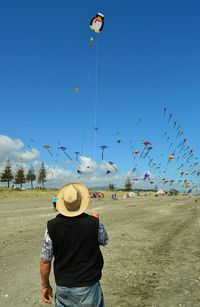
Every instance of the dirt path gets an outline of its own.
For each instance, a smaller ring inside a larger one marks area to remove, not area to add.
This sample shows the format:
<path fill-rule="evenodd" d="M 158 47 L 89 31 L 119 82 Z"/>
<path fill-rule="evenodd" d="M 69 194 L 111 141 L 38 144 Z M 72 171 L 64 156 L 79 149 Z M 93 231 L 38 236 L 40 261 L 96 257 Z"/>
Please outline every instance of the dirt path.
<path fill-rule="evenodd" d="M 107 307 L 176 307 L 180 306 L 191 307 L 200 306 L 200 241 L 199 237 L 200 229 L 200 198 L 197 203 L 194 197 L 163 197 L 159 198 L 151 197 L 142 197 L 129 201 L 120 200 L 115 202 L 103 201 L 93 202 L 90 206 L 90 210 L 95 208 L 100 214 L 101 219 L 105 225 L 108 232 L 110 241 L 108 246 L 102 248 L 105 262 L 102 283 Z M 47 220 L 53 218 L 55 214 L 48 199 L 0 200 L 0 296 L 0 306 L 5 307 L 20 307 L 44 306 L 40 297 L 40 279 L 38 265 L 40 252 Z M 52 285 L 55 287 L 52 274 Z"/>

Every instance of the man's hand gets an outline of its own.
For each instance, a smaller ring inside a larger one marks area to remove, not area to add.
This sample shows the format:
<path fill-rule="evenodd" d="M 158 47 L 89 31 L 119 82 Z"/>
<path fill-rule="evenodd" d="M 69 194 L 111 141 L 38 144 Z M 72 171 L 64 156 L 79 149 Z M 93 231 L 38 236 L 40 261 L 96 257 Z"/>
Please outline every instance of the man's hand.
<path fill-rule="evenodd" d="M 41 284 L 42 288 L 41 290 L 42 292 L 42 298 L 45 303 L 51 304 L 52 293 L 52 289 L 49 283 L 49 277 L 51 269 L 51 262 L 43 259 L 41 259 L 40 262 L 40 270 L 42 282 Z"/>
<path fill-rule="evenodd" d="M 92 211 L 91 216 L 95 217 L 99 219 L 99 215 L 96 211 Z"/>
<path fill-rule="evenodd" d="M 51 286 L 50 285 L 46 288 L 43 288 L 41 289 L 42 293 L 42 298 L 45 303 L 51 304 L 52 302 L 51 298 L 53 297 L 53 294 Z"/>

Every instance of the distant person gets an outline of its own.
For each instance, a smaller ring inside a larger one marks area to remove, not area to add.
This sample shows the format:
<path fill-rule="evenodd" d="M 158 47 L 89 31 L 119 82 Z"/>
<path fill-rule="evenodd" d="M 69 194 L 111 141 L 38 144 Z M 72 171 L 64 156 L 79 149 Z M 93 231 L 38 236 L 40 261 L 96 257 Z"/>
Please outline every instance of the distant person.
<path fill-rule="evenodd" d="M 111 200 L 116 200 L 116 193 L 112 193 L 111 198 L 113 199 Z"/>
<path fill-rule="evenodd" d="M 54 210 L 56 210 L 57 212 L 56 205 L 56 199 L 57 201 L 55 194 L 52 198 L 52 201 Z"/>
<path fill-rule="evenodd" d="M 59 191 L 57 195 L 57 209 L 59 213 L 55 218 L 47 222 L 47 228 L 45 234 L 45 239 L 41 253 L 40 268 L 42 284 L 42 297 L 43 301 L 50 304 L 52 295 L 52 289 L 49 280 L 52 259 L 54 258 L 54 273 L 56 285 L 55 303 L 55 307 L 104 307 L 104 301 L 103 294 L 100 283 L 104 261 L 99 245 L 106 245 L 108 242 L 108 237 L 104 225 L 100 222 L 98 213 L 94 212 L 90 215 L 84 213 L 88 206 L 90 201 L 88 189 L 83 185 L 79 183 L 65 184 Z"/>

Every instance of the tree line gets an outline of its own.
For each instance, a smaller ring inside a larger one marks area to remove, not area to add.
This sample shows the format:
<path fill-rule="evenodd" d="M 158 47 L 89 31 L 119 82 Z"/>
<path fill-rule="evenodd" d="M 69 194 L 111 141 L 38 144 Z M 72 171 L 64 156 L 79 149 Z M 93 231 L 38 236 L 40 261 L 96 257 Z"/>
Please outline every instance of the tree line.
<path fill-rule="evenodd" d="M 126 191 L 132 191 L 132 187 L 133 183 L 130 178 L 127 178 L 125 182 L 124 189 Z M 110 183 L 108 187 L 109 190 L 112 191 L 116 190 L 116 188 L 114 184 L 112 183 Z"/>
<path fill-rule="evenodd" d="M 7 187 L 10 188 L 10 183 L 18 184 L 22 188 L 22 184 L 29 182 L 31 185 L 32 190 L 33 188 L 33 184 L 36 179 L 38 183 L 42 185 L 42 188 L 46 187 L 44 185 L 46 181 L 46 177 L 47 175 L 45 167 L 43 161 L 40 168 L 38 174 L 36 174 L 34 169 L 31 165 L 26 174 L 26 172 L 21 164 L 14 173 L 13 169 L 12 171 L 12 167 L 10 161 L 8 159 L 4 168 L 0 174 L 0 181 L 3 182 L 7 182 Z"/>

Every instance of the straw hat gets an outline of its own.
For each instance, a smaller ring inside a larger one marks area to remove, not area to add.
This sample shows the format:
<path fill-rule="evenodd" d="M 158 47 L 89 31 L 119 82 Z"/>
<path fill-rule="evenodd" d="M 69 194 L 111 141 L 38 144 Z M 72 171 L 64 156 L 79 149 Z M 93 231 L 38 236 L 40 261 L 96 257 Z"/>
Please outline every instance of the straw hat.
<path fill-rule="evenodd" d="M 90 198 L 89 197 L 89 192 L 86 186 L 83 185 L 79 183 L 72 183 L 68 184 L 65 184 L 59 191 L 57 195 L 56 206 L 57 209 L 59 213 L 63 215 L 68 217 L 72 217 L 77 216 L 83 213 L 87 208 L 88 207 Z"/>

